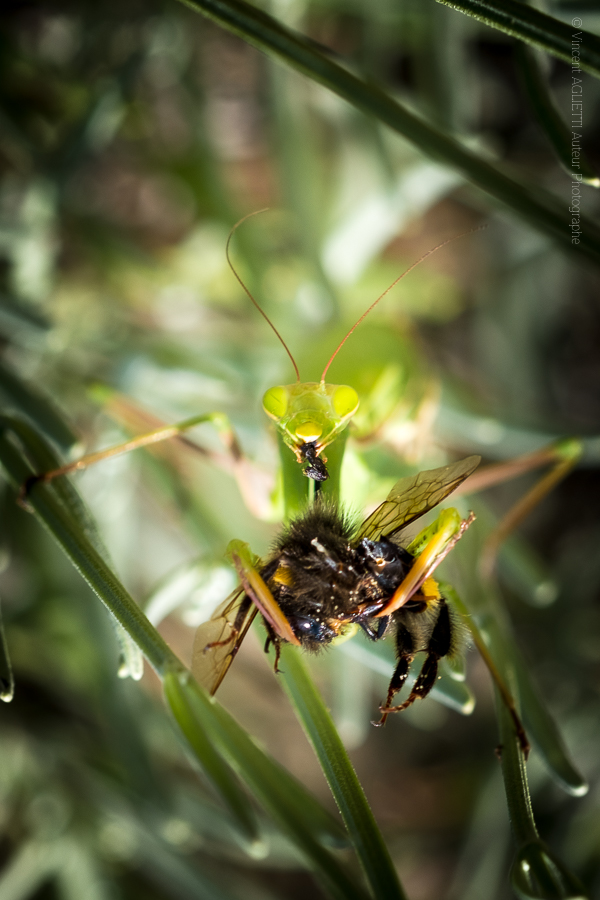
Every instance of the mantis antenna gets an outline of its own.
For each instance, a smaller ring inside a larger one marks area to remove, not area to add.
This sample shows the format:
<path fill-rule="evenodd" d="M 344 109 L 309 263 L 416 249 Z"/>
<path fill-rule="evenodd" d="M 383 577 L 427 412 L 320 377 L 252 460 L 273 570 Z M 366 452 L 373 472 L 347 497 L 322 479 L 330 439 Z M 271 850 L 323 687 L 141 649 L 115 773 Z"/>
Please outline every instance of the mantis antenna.
<path fill-rule="evenodd" d="M 268 211 L 268 207 L 263 209 L 249 213 L 237 222 L 230 231 L 226 244 L 226 256 L 228 264 L 235 277 L 255 307 L 269 325 L 277 337 L 287 353 L 295 370 L 297 382 L 300 383 L 300 373 L 294 358 L 286 343 L 273 323 L 254 297 L 236 270 L 231 260 L 229 250 L 232 238 L 239 226 L 252 217 Z"/>
<path fill-rule="evenodd" d="M 340 343 L 330 358 L 322 374 L 321 383 L 324 383 L 327 372 L 335 358 L 348 339 L 363 321 L 366 317 L 377 305 L 400 281 L 429 256 L 453 241 L 465 236 L 487 228 L 487 223 L 474 228 L 445 240 L 425 253 L 388 286 L 378 298 L 371 304 L 350 329 Z"/>

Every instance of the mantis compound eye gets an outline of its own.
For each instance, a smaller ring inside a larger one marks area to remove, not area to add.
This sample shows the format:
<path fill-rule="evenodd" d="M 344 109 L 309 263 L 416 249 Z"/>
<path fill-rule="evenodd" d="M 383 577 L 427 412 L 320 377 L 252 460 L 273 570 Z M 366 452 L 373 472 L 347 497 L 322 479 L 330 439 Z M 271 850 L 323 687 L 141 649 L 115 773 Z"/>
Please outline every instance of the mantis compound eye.
<path fill-rule="evenodd" d="M 341 385 L 336 388 L 332 398 L 333 406 L 336 414 L 342 418 L 350 417 L 355 413 L 359 405 L 359 398 L 357 393 L 352 387 Z"/>
<path fill-rule="evenodd" d="M 275 386 L 266 391 L 263 397 L 263 407 L 266 413 L 272 418 L 277 420 L 282 418 L 285 414 L 288 408 L 288 393 L 285 387 L 281 386 Z"/>

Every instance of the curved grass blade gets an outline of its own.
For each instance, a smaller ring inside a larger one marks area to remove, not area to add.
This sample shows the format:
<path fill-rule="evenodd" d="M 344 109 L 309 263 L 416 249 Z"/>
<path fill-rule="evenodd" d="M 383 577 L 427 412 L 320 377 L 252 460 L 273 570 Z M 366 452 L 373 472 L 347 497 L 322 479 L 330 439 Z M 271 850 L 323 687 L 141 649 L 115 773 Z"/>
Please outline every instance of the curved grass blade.
<path fill-rule="evenodd" d="M 568 127 L 555 105 L 549 89 L 534 51 L 522 44 L 516 46 L 516 58 L 524 87 L 537 120 L 552 146 L 559 161 L 567 173 L 578 180 L 596 188 L 600 188 L 600 178 L 581 149 L 578 136 L 577 145 L 574 144 L 577 133 L 575 129 Z"/>
<path fill-rule="evenodd" d="M 572 796 L 584 796 L 588 790 L 588 785 L 571 760 L 561 735 L 554 720 L 531 680 L 528 669 L 517 647 L 513 644 L 511 651 L 520 694 L 525 725 L 528 734 L 540 755 L 548 771 L 556 783 Z"/>
<path fill-rule="evenodd" d="M 79 528 L 106 563 L 112 568 L 110 557 L 98 530 L 96 524 L 76 490 L 67 478 L 59 478 L 54 480 L 52 487 Z M 31 429 L 19 420 L 13 420 L 12 430 L 18 435 L 27 447 L 29 457 L 37 472 L 49 471 L 58 467 L 61 463 L 51 448 Z M 140 650 L 117 620 L 112 617 L 111 618 L 120 647 L 120 664 L 118 672 L 120 678 L 130 677 L 134 680 L 140 680 L 143 674 L 143 657 Z"/>
<path fill-rule="evenodd" d="M 133 831 L 137 830 L 139 839 L 137 852 L 140 862 L 148 876 L 149 880 L 154 882 L 162 888 L 165 897 L 175 897 L 179 900 L 239 900 L 244 896 L 241 892 L 233 894 L 221 881 L 217 882 L 202 870 L 201 862 L 195 865 L 193 858 L 174 853 L 171 848 L 150 829 L 142 829 L 137 821 L 128 821 L 123 823 Z"/>
<path fill-rule="evenodd" d="M 183 689 L 178 675 L 168 671 L 163 682 L 164 694 L 171 711 L 180 729 L 201 766 L 226 803 L 238 824 L 242 825 L 242 832 L 253 846 L 258 840 L 257 822 L 251 806 L 239 787 L 237 779 L 233 777 L 230 769 L 206 735 L 204 729 L 200 728 L 191 708 L 187 694 Z"/>
<path fill-rule="evenodd" d="M 526 3 L 515 0 L 436 0 L 455 9 L 505 33 L 545 51 L 570 64 L 572 63 L 572 44 L 574 37 L 574 27 L 578 42 L 580 68 L 600 78 L 600 38 L 592 33 L 582 30 L 580 26 L 569 25 L 538 10 Z"/>
<path fill-rule="evenodd" d="M 18 329 L 25 327 L 39 331 L 46 331 L 50 329 L 52 323 L 34 306 L 5 292 L 0 291 L 0 323 L 5 323 L 8 329 L 14 331 L 15 327 Z"/>
<path fill-rule="evenodd" d="M 4 861 L 3 870 L 0 876 L 0 895 L 6 900 L 27 900 L 36 892 L 39 887 L 51 877 L 56 868 L 57 862 L 54 843 L 35 839 L 24 842 L 10 859 Z"/>
<path fill-rule="evenodd" d="M 562 789 L 574 796 L 583 796 L 587 791 L 587 783 L 572 761 L 553 717 L 531 678 L 529 667 L 525 664 L 504 612 L 499 594 L 492 584 L 481 582 L 474 573 L 477 554 L 473 555 L 468 584 L 468 607 L 450 586 L 444 586 L 473 636 L 474 641 L 484 656 L 488 655 L 504 684 L 504 689 L 519 702 L 527 736 L 533 743 L 549 774 Z M 491 528 L 494 524 L 488 513 L 483 507 L 477 512 L 481 522 Z"/>
<path fill-rule="evenodd" d="M 512 886 L 520 900 L 586 900 L 587 894 L 579 881 L 549 849 L 539 837 L 533 817 L 524 757 L 514 730 L 514 725 L 504 702 L 496 691 L 496 703 L 501 741 L 501 761 L 510 821 L 517 844 L 517 854 L 511 870 L 511 880 Z"/>
<path fill-rule="evenodd" d="M 550 572 L 548 567 L 528 543 L 511 535 L 501 546 L 498 555 L 498 571 L 502 581 L 525 603 L 535 608 L 541 609 L 551 605 L 555 602 L 559 594 L 559 587 L 557 581 Z"/>
<path fill-rule="evenodd" d="M 33 484 L 27 496 L 27 503 L 48 530 L 61 546 L 75 567 L 112 614 L 136 643 L 158 674 L 162 675 L 169 666 L 178 668 L 182 665 L 122 585 L 83 530 L 76 516 L 72 515 L 64 499 L 64 488 L 58 489 L 52 484 L 46 485 L 40 482 Z M 0 459 L 16 491 L 34 474 L 29 464 L 10 438 L 10 433 L 15 434 L 31 448 L 42 443 L 39 437 L 26 423 L 0 416 Z"/>
<path fill-rule="evenodd" d="M 356 876 L 349 871 L 347 863 L 340 861 L 320 843 L 316 836 L 333 838 L 339 846 L 341 830 L 331 825 L 335 822 L 304 789 L 287 772 L 260 750 L 251 738 L 222 707 L 213 701 L 187 673 L 173 674 L 169 677 L 178 677 L 191 713 L 233 767 L 248 785 L 261 804 L 278 823 L 300 850 L 316 876 L 332 895 L 340 900 L 366 900 L 367 894 L 357 883 Z"/>
<path fill-rule="evenodd" d="M 438 161 L 457 170 L 469 181 L 515 211 L 541 232 L 548 234 L 568 248 L 583 252 L 596 261 L 600 261 L 600 231 L 593 221 L 580 217 L 580 243 L 573 245 L 569 217 L 565 216 L 563 205 L 558 199 L 540 189 L 530 188 L 515 181 L 491 164 L 413 114 L 379 88 L 362 80 L 321 52 L 304 37 L 286 28 L 272 17 L 241 0 L 181 0 L 184 4 L 208 17 L 262 50 L 278 58 L 339 95 L 369 116 L 378 119 L 413 143 L 423 152 Z"/>
<path fill-rule="evenodd" d="M 527 692 L 519 696 L 516 692 L 518 687 L 517 667 L 514 660 L 512 643 L 504 633 L 502 610 L 495 598 L 490 585 L 479 584 L 479 603 L 487 607 L 485 612 L 478 610 L 475 618 L 452 589 L 444 585 L 442 589 L 452 595 L 451 599 L 472 632 L 473 637 L 489 668 L 496 670 L 495 685 L 497 715 L 499 726 L 502 769 L 507 805 L 513 833 L 519 850 L 511 874 L 512 886 L 521 900 L 553 900 L 557 898 L 572 900 L 586 895 L 578 893 L 580 884 L 559 859 L 555 857 L 539 837 L 533 815 L 526 770 L 523 740 L 510 707 L 511 702 L 517 705 L 531 699 Z M 523 705 L 523 716 L 529 725 L 529 712 Z"/>
<path fill-rule="evenodd" d="M 77 443 L 78 439 L 71 429 L 67 426 L 62 418 L 48 399 L 22 380 L 0 361 L 0 391 L 6 398 L 13 409 L 22 413 L 63 450 L 67 451 Z"/>
<path fill-rule="evenodd" d="M 81 528 L 79 517 L 83 505 L 80 501 L 73 509 L 73 515 L 64 500 L 67 492 L 65 484 L 58 491 L 53 484 L 33 484 L 26 501 L 43 524 L 57 541 L 83 577 L 161 677 L 168 671 L 181 671 L 184 667 L 128 593 Z M 199 737 L 195 736 L 192 746 L 201 764 L 206 765 L 206 774 L 222 797 L 243 833 L 253 842 L 256 838 L 256 825 L 250 805 L 233 776 L 216 756 L 210 747 L 206 747 Z M 2 417 L 0 421 L 0 460 L 17 490 L 32 474 L 29 466 L 8 437 L 8 431 L 19 436 L 39 459 L 44 445 L 40 438 L 24 423 Z M 68 486 L 70 492 L 76 495 L 72 487 Z"/>
<path fill-rule="evenodd" d="M 379 900 L 404 900 L 404 894 L 390 856 L 357 777 L 329 713 L 325 707 L 299 655 L 285 645 L 282 649 L 282 669 L 281 676 L 284 688 L 314 749 L 339 809 L 375 898 Z"/>
<path fill-rule="evenodd" d="M 0 699 L 5 702 L 9 702 L 13 699 L 14 693 L 14 680 L 2 618 L 0 610 Z"/>

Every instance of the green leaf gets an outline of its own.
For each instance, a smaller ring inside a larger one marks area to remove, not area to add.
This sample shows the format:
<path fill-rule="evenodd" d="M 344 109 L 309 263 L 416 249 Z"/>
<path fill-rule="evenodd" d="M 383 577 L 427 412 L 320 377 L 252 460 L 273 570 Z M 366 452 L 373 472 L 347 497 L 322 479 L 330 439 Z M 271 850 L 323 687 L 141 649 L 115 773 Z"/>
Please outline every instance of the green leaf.
<path fill-rule="evenodd" d="M 0 876 L 0 896 L 5 900 L 28 900 L 34 893 L 52 874 L 56 867 L 58 861 L 56 857 L 55 844 L 51 842 L 32 840 L 22 844 L 17 852 L 9 859 L 3 863 L 3 870 Z"/>
<path fill-rule="evenodd" d="M 65 479 L 60 489 L 53 483 L 46 485 L 40 482 L 33 485 L 27 495 L 27 502 L 62 547 L 73 563 L 119 623 L 159 673 L 183 669 L 183 665 L 172 652 L 125 589 L 84 532 L 82 524 L 88 525 L 89 515 L 71 485 Z M 207 740 L 191 727 L 189 714 L 182 699 L 175 690 L 171 690 L 168 699 L 176 719 L 207 775 L 230 810 L 241 830 L 252 843 L 256 838 L 256 826 L 250 805 L 225 765 Z M 14 484 L 24 483 L 31 473 L 22 457 L 18 456 L 7 436 L 9 429 L 23 440 L 38 463 L 52 454 L 40 439 L 26 424 L 5 418 L 0 419 L 3 427 L 0 433 L 0 457 Z M 86 513 L 85 523 L 81 519 L 82 511 Z"/>
<path fill-rule="evenodd" d="M 15 328 L 20 329 L 24 327 L 31 329 L 47 331 L 51 328 L 51 323 L 35 306 L 5 292 L 0 291 L 0 323 L 5 323 L 7 326 L 7 330 L 14 331 Z"/>
<path fill-rule="evenodd" d="M 500 755 L 509 815 L 514 835 L 519 846 L 539 841 L 538 833 L 533 816 L 524 755 L 515 732 L 514 722 L 502 697 L 496 687 L 496 706 L 500 735 Z"/>

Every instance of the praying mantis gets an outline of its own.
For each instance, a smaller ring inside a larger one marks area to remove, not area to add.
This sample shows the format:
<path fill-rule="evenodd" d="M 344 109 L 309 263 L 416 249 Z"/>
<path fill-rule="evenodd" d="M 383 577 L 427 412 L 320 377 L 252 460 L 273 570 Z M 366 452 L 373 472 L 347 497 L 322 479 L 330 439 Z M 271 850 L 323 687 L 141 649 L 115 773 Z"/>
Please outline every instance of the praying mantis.
<path fill-rule="evenodd" d="M 286 525 L 270 556 L 258 559 L 246 544 L 234 541 L 228 551 L 242 584 L 197 632 L 194 673 L 207 690 L 214 693 L 231 665 L 253 618 L 260 617 L 267 630 L 268 643 L 275 646 L 275 667 L 281 650 L 286 684 L 294 655 L 286 653 L 286 645 L 300 644 L 311 649 L 346 638 L 358 627 L 374 642 L 393 631 L 396 640 L 397 659 L 387 695 L 379 707 L 381 726 L 391 714 L 428 695 L 437 677 L 438 663 L 460 650 L 453 608 L 467 625 L 493 677 L 501 700 L 502 762 L 519 845 L 525 847 L 526 861 L 534 832 L 522 760 L 529 747 L 512 681 L 509 681 L 453 588 L 434 577 L 439 561 L 454 556 L 453 549 L 473 518 L 446 509 L 415 538 L 394 535 L 452 493 L 477 482 L 479 487 L 499 482 L 511 475 L 551 463 L 550 469 L 493 533 L 484 552 L 484 565 L 491 572 L 500 541 L 577 461 L 577 446 L 566 442 L 508 463 L 481 469 L 477 457 L 459 461 L 399 480 L 382 503 L 358 525 L 349 519 L 340 499 L 340 475 L 345 446 L 359 397 L 350 385 L 328 385 L 329 360 L 320 382 L 303 383 L 297 371 L 297 383 L 268 389 L 263 403 L 279 434 Z M 271 761 L 257 778 L 255 747 L 206 699 L 192 679 L 132 601 L 126 609 L 99 593 L 163 679 L 168 705 L 197 757 L 221 791 L 226 804 L 240 818 L 240 797 L 223 775 L 223 763 L 215 756 L 211 744 L 232 755 L 237 770 L 278 816 L 281 802 L 296 791 L 287 782 L 270 793 Z M 48 522 L 47 513 L 55 513 L 53 527 L 61 532 L 61 509 L 46 504 L 46 489 L 61 493 L 69 486 L 59 477 L 141 446 L 152 446 L 172 438 L 185 441 L 185 432 L 198 423 L 212 423 L 220 436 L 232 469 L 242 487 L 246 464 L 239 441 L 226 415 L 211 411 L 150 432 L 58 468 L 38 461 L 35 475 L 18 475 L 23 469 L 13 464 L 8 447 L 0 442 L 3 461 L 20 487 L 19 500 Z M 290 607 L 290 590 L 318 563 L 320 584 L 335 590 L 341 579 L 351 598 L 344 608 L 315 613 L 315 602 L 325 598 L 312 595 L 312 608 Z M 349 782 L 337 778 L 344 749 L 337 745 L 335 764 L 327 769 L 329 750 L 319 757 L 341 810 L 346 810 L 346 826 L 354 834 L 360 819 L 369 834 L 376 828 L 361 791 L 348 803 Z M 393 878 L 383 856 L 366 852 L 358 841 L 357 852 L 372 881 Z M 408 694 L 395 698 L 408 684 L 414 656 L 424 651 L 425 661 Z M 586 789 L 577 772 L 568 771 L 574 794 Z M 77 548 L 70 552 L 70 536 L 61 541 L 78 565 Z M 94 586 L 95 571 L 79 566 Z M 320 851 L 310 844 L 309 856 L 320 860 Z M 252 831 L 245 810 L 241 816 L 244 829 Z M 285 811 L 287 828 L 298 811 Z M 296 681 L 300 693 L 309 691 L 309 683 Z M 378 896 L 391 896 L 388 881 Z M 347 342 L 364 314 L 340 344 Z M 325 402 L 332 404 L 328 413 L 322 414 Z M 108 572 L 103 584 L 111 586 Z"/>
<path fill-rule="evenodd" d="M 474 457 L 405 478 L 395 484 L 385 501 L 358 527 L 345 520 L 340 497 L 340 473 L 349 426 L 359 406 L 359 396 L 352 386 L 329 384 L 325 378 L 334 359 L 371 310 L 418 264 L 448 241 L 427 252 L 395 280 L 362 315 L 344 337 L 326 365 L 319 382 L 304 382 L 289 348 L 239 276 L 230 258 L 230 239 L 248 215 L 234 226 L 226 245 L 226 257 L 234 275 L 284 347 L 296 372 L 296 383 L 268 388 L 263 398 L 263 409 L 276 425 L 282 465 L 285 514 L 288 526 L 269 559 L 261 562 L 243 542 L 233 541 L 228 552 L 242 584 L 196 635 L 193 672 L 213 694 L 224 678 L 254 617 L 260 613 L 267 630 L 267 646 L 275 645 L 277 672 L 281 642 L 318 649 L 360 627 L 371 640 L 378 640 L 392 629 L 396 635 L 397 662 L 378 724 L 383 724 L 390 713 L 405 709 L 417 699 L 426 697 L 436 681 L 438 661 L 459 651 L 456 622 L 433 574 L 475 518 L 472 514 L 463 520 L 455 509 L 442 510 L 437 519 L 409 541 L 395 538 L 406 527 L 439 504 L 474 473 L 481 459 Z M 45 483 L 115 455 L 182 436 L 188 429 L 205 422 L 213 423 L 235 465 L 244 458 L 230 421 L 222 413 L 210 412 L 153 431 L 33 477 L 20 489 L 23 504 L 33 483 Z M 495 483 L 515 473 L 555 460 L 553 468 L 507 517 L 488 542 L 485 564 L 490 571 L 499 542 L 575 463 L 577 452 L 570 447 L 554 448 L 488 471 L 481 483 Z M 527 752 L 528 742 L 510 691 L 502 679 L 481 638 L 475 638 L 510 713 L 522 748 Z M 395 707 L 392 700 L 405 684 L 414 656 L 424 650 L 427 658 L 408 698 Z"/>

